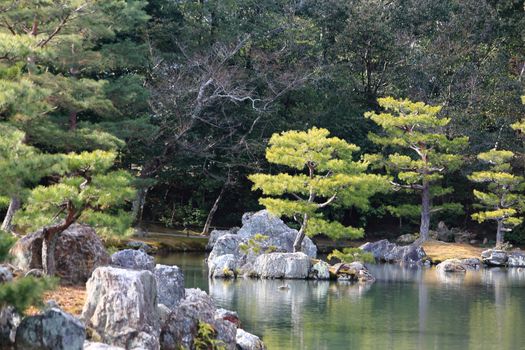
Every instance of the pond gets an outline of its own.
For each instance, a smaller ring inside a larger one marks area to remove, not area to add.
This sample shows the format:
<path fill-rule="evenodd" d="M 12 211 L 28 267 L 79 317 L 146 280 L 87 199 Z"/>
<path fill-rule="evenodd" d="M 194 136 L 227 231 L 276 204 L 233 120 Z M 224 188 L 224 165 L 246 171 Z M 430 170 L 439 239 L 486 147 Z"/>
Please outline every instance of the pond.
<path fill-rule="evenodd" d="M 243 328 L 262 337 L 268 349 L 486 349 L 525 349 L 525 269 L 485 269 L 478 271 L 470 271 L 463 275 L 446 275 L 439 273 L 433 268 L 405 268 L 395 265 L 367 265 L 377 280 L 374 284 L 365 285 L 323 281 L 239 280 L 208 280 L 204 254 L 180 253 L 158 258 L 159 263 L 177 265 L 184 271 L 186 288 L 198 287 L 209 292 L 219 307 L 237 311 L 241 319 Z M 282 290 L 278 288 L 285 283 L 290 289 Z"/>

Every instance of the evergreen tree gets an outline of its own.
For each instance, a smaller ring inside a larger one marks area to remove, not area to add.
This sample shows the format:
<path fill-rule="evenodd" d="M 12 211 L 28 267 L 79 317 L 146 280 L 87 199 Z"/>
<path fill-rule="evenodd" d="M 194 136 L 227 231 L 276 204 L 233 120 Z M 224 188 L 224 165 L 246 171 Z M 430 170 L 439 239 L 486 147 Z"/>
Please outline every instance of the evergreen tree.
<path fill-rule="evenodd" d="M 260 203 L 275 215 L 292 218 L 301 225 L 294 243 L 294 252 L 300 251 L 304 237 L 323 233 L 335 239 L 344 237 L 357 238 L 362 237 L 364 233 L 362 228 L 348 227 L 336 222 L 326 220 L 320 210 L 330 205 L 353 206 L 362 209 L 367 209 L 369 197 L 387 187 L 388 183 L 384 177 L 378 175 L 366 174 L 368 163 L 362 160 L 354 160 L 355 154 L 360 148 L 336 137 L 331 137 L 328 130 L 314 127 L 306 131 L 289 131 L 272 135 L 266 153 L 266 158 L 270 163 L 287 166 L 293 169 L 291 173 L 267 174 L 254 174 L 248 177 L 254 183 L 253 190 L 260 189 L 266 197 L 260 199 Z"/>
<path fill-rule="evenodd" d="M 371 141 L 382 146 L 390 153 L 385 161 L 387 171 L 396 173 L 396 180 L 391 182 L 395 189 L 401 189 L 419 192 L 421 196 L 421 204 L 420 241 L 428 240 L 429 234 L 431 213 L 436 210 L 447 209 L 453 209 L 458 210 L 458 205 L 448 204 L 443 207 L 432 206 L 432 198 L 452 192 L 452 188 L 441 187 L 438 182 L 443 179 L 444 173 L 458 169 L 463 163 L 462 158 L 458 153 L 468 145 L 468 137 L 449 138 L 445 133 L 445 128 L 451 119 L 438 117 L 441 107 L 427 105 L 421 102 L 412 102 L 408 100 L 397 100 L 391 97 L 377 99 L 378 103 L 386 112 L 369 112 L 364 115 L 380 126 L 384 130 L 384 135 L 368 134 Z M 399 149 L 402 153 L 390 152 L 395 149 Z"/>
<path fill-rule="evenodd" d="M 504 241 L 504 233 L 511 231 L 513 227 L 522 223 L 523 218 L 519 216 L 518 211 L 525 203 L 520 193 L 525 189 L 525 183 L 523 177 L 512 174 L 512 168 L 510 162 L 514 156 L 514 152 L 494 149 L 487 152 L 480 153 L 477 157 L 480 161 L 490 166 L 488 170 L 473 172 L 468 178 L 475 183 L 482 183 L 487 184 L 487 191 L 473 190 L 474 195 L 480 203 L 479 207 L 484 209 L 471 215 L 471 217 L 481 223 L 489 220 L 497 221 L 496 242 L 496 246 L 500 246 Z"/>

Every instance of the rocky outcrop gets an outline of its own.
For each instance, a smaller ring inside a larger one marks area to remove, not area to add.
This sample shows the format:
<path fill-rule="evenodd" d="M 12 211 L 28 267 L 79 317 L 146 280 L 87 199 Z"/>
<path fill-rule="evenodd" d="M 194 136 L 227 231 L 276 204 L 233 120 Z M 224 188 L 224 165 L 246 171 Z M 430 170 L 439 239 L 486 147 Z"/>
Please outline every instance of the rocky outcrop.
<path fill-rule="evenodd" d="M 21 321 L 21 316 L 15 310 L 12 306 L 5 306 L 0 308 L 0 344 L 8 345 L 9 344 L 13 344 L 15 341 L 16 330 L 19 325 Z"/>
<path fill-rule="evenodd" d="M 83 349 L 84 341 L 86 335 L 84 325 L 73 316 L 66 313 L 59 309 L 51 308 L 40 315 L 30 316 L 23 319 L 18 328 L 16 334 L 16 349 L 33 350 L 79 350 Z"/>
<path fill-rule="evenodd" d="M 525 253 L 518 251 L 512 251 L 514 252 L 509 252 L 507 255 L 507 266 L 510 267 L 525 267 Z"/>
<path fill-rule="evenodd" d="M 150 271 L 142 270 L 133 270 L 111 267 L 102 267 L 95 270 L 86 285 L 87 299 L 82 312 L 82 318 L 98 335 L 103 342 L 112 345 L 124 347 L 128 349 L 159 349 L 159 316 L 157 310 L 157 292 L 155 276 Z"/>
<path fill-rule="evenodd" d="M 235 234 L 239 231 L 239 227 L 235 227 L 228 230 L 212 230 L 209 237 L 208 242 L 206 246 L 206 250 L 211 251 L 219 238 L 227 234 Z"/>
<path fill-rule="evenodd" d="M 420 264 L 426 258 L 426 254 L 421 246 L 417 245 L 399 246 L 385 239 L 375 242 L 368 242 L 361 246 L 360 249 L 372 253 L 374 257 L 377 261 L 391 263 L 397 263 Z"/>
<path fill-rule="evenodd" d="M 397 243 L 405 245 L 407 244 L 411 244 L 414 242 L 418 239 L 418 236 L 414 234 L 405 234 L 400 236 L 399 236 L 396 241 Z"/>
<path fill-rule="evenodd" d="M 55 254 L 56 264 L 56 274 L 61 278 L 61 282 L 65 284 L 74 284 L 85 283 L 95 269 L 100 266 L 104 266 L 109 264 L 110 258 L 102 242 L 93 228 L 87 225 L 73 224 L 66 230 L 59 235 L 57 242 Z M 22 270 L 27 271 L 34 269 L 42 269 L 42 230 L 26 235 L 16 242 L 9 252 L 14 257 L 13 264 Z"/>
<path fill-rule="evenodd" d="M 312 279 L 321 280 L 326 280 L 330 279 L 330 265 L 327 263 L 323 261 L 319 260 L 313 262 L 313 264 L 310 269 L 308 278 Z"/>
<path fill-rule="evenodd" d="M 154 250 L 151 246 L 144 242 L 140 241 L 129 241 L 126 245 L 128 248 L 133 249 L 138 249 L 143 251 L 147 253 L 151 252 Z"/>
<path fill-rule="evenodd" d="M 349 264 L 345 263 L 339 263 L 334 265 L 330 267 L 330 272 L 331 276 L 339 281 L 360 282 L 374 282 L 375 278 L 371 275 L 367 268 L 360 262 L 355 261 Z"/>
<path fill-rule="evenodd" d="M 256 336 L 241 329 L 237 329 L 236 336 L 236 341 L 238 349 L 245 350 L 262 350 L 266 349 L 263 343 L 260 338 Z"/>
<path fill-rule="evenodd" d="M 438 224 L 436 231 L 431 232 L 430 236 L 434 239 L 445 242 L 468 243 L 475 239 L 476 235 L 470 232 L 462 230 L 458 228 L 450 228 L 450 230 L 442 220 Z"/>
<path fill-rule="evenodd" d="M 305 254 L 300 252 L 298 253 L 272 253 L 259 255 L 253 264 L 253 270 L 257 276 L 261 278 L 276 279 L 284 278 L 285 279 L 307 279 L 310 268 L 310 258 Z"/>
<path fill-rule="evenodd" d="M 462 264 L 461 260 L 457 259 L 448 259 L 436 265 L 436 269 L 441 272 L 444 272 L 465 273 L 467 270 L 466 266 Z"/>
<path fill-rule="evenodd" d="M 172 312 L 169 316 L 167 321 L 162 326 L 160 338 L 161 348 L 168 350 L 183 348 L 194 349 L 194 339 L 197 334 L 199 328 L 199 324 L 203 322 L 211 325 L 216 332 L 217 339 L 223 342 L 227 349 L 235 349 L 236 345 L 236 328 L 233 323 L 223 319 L 215 318 L 216 308 L 212 299 L 206 293 L 199 289 L 186 289 L 186 296 Z"/>
<path fill-rule="evenodd" d="M 176 307 L 185 296 L 184 281 L 184 277 L 182 271 L 176 266 L 170 266 L 157 264 L 154 269 L 154 273 L 157 287 L 157 302 L 166 306 L 171 309 Z"/>
<path fill-rule="evenodd" d="M 210 240 L 210 244 L 213 248 L 207 260 L 210 273 L 210 277 L 232 277 L 231 271 L 235 275 L 239 274 L 246 275 L 251 273 L 253 265 L 258 256 L 272 251 L 284 253 L 288 253 L 293 252 L 293 244 L 298 230 L 290 229 L 281 219 L 264 210 L 258 212 L 244 214 L 242 220 L 243 225 L 240 229 L 227 231 L 213 231 Z M 302 250 L 308 257 L 315 258 L 318 250 L 309 237 L 305 237 L 302 246 Z M 257 249 L 252 249 L 249 247 L 254 238 L 258 234 L 266 236 L 266 239 L 256 241 Z M 240 245 L 248 246 L 248 249 L 241 249 Z M 226 258 L 219 258 L 225 255 L 232 255 Z"/>
<path fill-rule="evenodd" d="M 232 323 L 238 328 L 240 327 L 240 319 L 237 313 L 237 312 L 221 308 L 219 308 L 215 310 L 215 319 L 220 319 L 228 321 Z"/>
<path fill-rule="evenodd" d="M 128 269 L 141 270 L 148 270 L 153 271 L 155 266 L 154 258 L 150 256 L 142 250 L 126 249 L 114 253 L 111 257 L 111 265 L 117 267 Z"/>
<path fill-rule="evenodd" d="M 490 266 L 504 266 L 507 264 L 508 256 L 506 252 L 502 250 L 493 249 L 489 249 L 484 251 L 483 251 L 481 255 L 481 258 L 484 264 L 486 264 Z"/>
<path fill-rule="evenodd" d="M 113 346 L 106 344 L 94 342 L 85 341 L 84 344 L 84 350 L 125 350 L 124 348 L 120 347 Z"/>

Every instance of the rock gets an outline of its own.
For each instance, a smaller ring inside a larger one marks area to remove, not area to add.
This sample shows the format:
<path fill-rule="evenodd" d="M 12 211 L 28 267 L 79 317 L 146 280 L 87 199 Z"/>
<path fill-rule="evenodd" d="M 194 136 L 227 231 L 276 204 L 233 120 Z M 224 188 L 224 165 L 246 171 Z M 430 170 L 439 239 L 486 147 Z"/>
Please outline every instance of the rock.
<path fill-rule="evenodd" d="M 374 282 L 375 278 L 371 275 L 367 268 L 360 262 L 353 262 L 349 264 L 343 263 L 339 263 L 334 265 L 330 267 L 330 274 L 339 281 L 362 282 Z"/>
<path fill-rule="evenodd" d="M 414 234 L 406 234 L 399 236 L 396 241 L 401 244 L 410 244 L 416 241 L 418 237 Z"/>
<path fill-rule="evenodd" d="M 2 348 L 1 344 L 2 345 L 13 344 L 15 340 L 16 331 L 21 321 L 21 316 L 15 310 L 12 306 L 5 306 L 0 308 L 0 348 Z"/>
<path fill-rule="evenodd" d="M 85 341 L 84 344 L 84 350 L 125 350 L 124 348 L 120 347 L 113 346 L 106 344 L 94 342 Z"/>
<path fill-rule="evenodd" d="M 241 329 L 237 329 L 236 336 L 236 342 L 239 349 L 244 350 L 262 350 L 266 349 L 263 342 L 256 336 Z"/>
<path fill-rule="evenodd" d="M 219 308 L 215 310 L 215 319 L 220 319 L 228 321 L 232 323 L 238 328 L 240 327 L 240 319 L 236 311 L 227 310 L 222 308 Z"/>
<path fill-rule="evenodd" d="M 445 272 L 465 273 L 467 269 L 466 268 L 459 259 L 448 259 L 438 264 L 436 268 L 438 271 Z"/>
<path fill-rule="evenodd" d="M 322 280 L 326 280 L 330 278 L 330 265 L 324 261 L 318 260 L 312 266 L 309 272 L 309 278 L 312 279 Z"/>
<path fill-rule="evenodd" d="M 162 325 L 160 338 L 161 344 L 161 348 L 167 350 L 172 350 L 181 348 L 194 349 L 194 339 L 197 334 L 200 322 L 208 323 L 215 329 L 217 339 L 224 342 L 226 349 L 235 349 L 236 343 L 236 326 L 231 322 L 221 319 L 215 319 L 215 306 L 213 300 L 206 293 L 199 289 L 186 289 L 186 297 L 181 301 L 179 305 L 170 315 L 166 323 Z"/>
<path fill-rule="evenodd" d="M 169 318 L 170 313 L 171 315 L 172 310 L 165 305 L 163 304 L 158 304 L 157 311 L 158 309 L 159 319 L 160 325 L 164 325 L 167 321 Z"/>
<path fill-rule="evenodd" d="M 476 258 L 466 258 L 460 260 L 462 265 L 467 269 L 465 270 L 476 270 L 481 268 L 482 263 L 480 259 Z"/>
<path fill-rule="evenodd" d="M 229 230 L 212 230 L 209 237 L 208 242 L 205 249 L 211 251 L 213 248 L 215 244 L 218 239 L 219 238 L 227 234 L 236 234 L 240 228 L 236 227 Z"/>
<path fill-rule="evenodd" d="M 153 251 L 153 248 L 146 243 L 141 241 L 130 241 L 125 245 L 129 248 L 132 249 L 138 249 L 143 251 L 147 253 Z"/>
<path fill-rule="evenodd" d="M 394 243 L 391 243 L 385 239 L 373 243 L 369 242 L 361 246 L 360 249 L 372 253 L 375 259 L 382 262 L 395 263 L 403 263 L 416 264 L 421 263 L 426 258 L 426 254 L 421 246 L 417 245 L 399 246 Z"/>
<path fill-rule="evenodd" d="M 208 265 L 211 271 L 210 265 L 215 259 L 223 255 L 231 254 L 240 262 L 244 262 L 242 254 L 239 248 L 239 244 L 244 242 L 242 238 L 236 235 L 230 234 L 226 234 L 218 238 L 214 246 L 207 259 Z"/>
<path fill-rule="evenodd" d="M 155 266 L 154 258 L 150 256 L 146 253 L 144 251 L 131 249 L 126 249 L 114 253 L 111 257 L 111 265 L 117 267 L 129 269 L 140 270 L 148 270 L 153 271 Z"/>
<path fill-rule="evenodd" d="M 209 277 L 222 278 L 234 278 L 237 274 L 238 263 L 237 260 L 233 254 L 225 254 L 218 257 L 212 260 L 208 263 L 209 273 Z"/>
<path fill-rule="evenodd" d="M 41 350 L 82 350 L 86 335 L 85 328 L 83 324 L 73 316 L 64 312 L 59 309 L 53 308 L 46 311 L 42 315 L 29 316 L 23 319 L 17 330 L 15 343 L 17 349 L 32 350 L 30 349 Z"/>
<path fill-rule="evenodd" d="M 133 270 L 111 267 L 102 267 L 96 269 L 86 285 L 87 298 L 82 313 L 82 318 L 88 327 L 93 328 L 100 336 L 103 342 L 111 345 L 124 347 L 128 349 L 145 349 L 152 350 L 159 349 L 159 317 L 157 303 L 156 279 L 152 272 L 145 270 Z"/>
<path fill-rule="evenodd" d="M 101 266 L 109 265 L 110 260 L 109 256 L 100 238 L 96 235 L 96 231 L 88 225 L 74 224 L 59 235 L 57 242 L 55 254 L 56 264 L 56 274 L 61 278 L 61 282 L 65 284 L 74 284 L 85 283 L 95 268 Z M 33 269 L 43 269 L 41 260 L 42 250 L 42 230 L 29 234 L 17 241 L 10 251 L 11 255 L 14 257 L 13 264 L 22 270 L 27 271 Z"/>
<path fill-rule="evenodd" d="M 512 251 L 514 252 L 510 252 L 506 255 L 508 256 L 507 265 L 509 267 L 525 267 L 525 253 L 516 251 Z"/>
<path fill-rule="evenodd" d="M 0 284 L 3 283 L 5 283 L 10 281 L 13 279 L 13 275 L 11 271 L 6 267 L 0 266 Z"/>
<path fill-rule="evenodd" d="M 272 278 L 299 279 L 303 279 L 307 278 L 310 267 L 310 258 L 305 254 L 300 252 L 298 253 L 272 253 L 259 255 L 254 263 L 253 269 L 260 278 Z"/>
<path fill-rule="evenodd" d="M 490 249 L 483 251 L 481 255 L 481 260 L 486 264 L 490 266 L 505 266 L 507 263 L 508 257 L 506 252 L 502 250 L 493 249 Z"/>
<path fill-rule="evenodd" d="M 172 309 L 178 305 L 181 299 L 185 298 L 184 280 L 184 276 L 181 270 L 176 266 L 170 266 L 157 264 L 154 269 L 154 273 L 157 287 L 157 298 L 158 303 L 163 304 L 169 308 Z"/>

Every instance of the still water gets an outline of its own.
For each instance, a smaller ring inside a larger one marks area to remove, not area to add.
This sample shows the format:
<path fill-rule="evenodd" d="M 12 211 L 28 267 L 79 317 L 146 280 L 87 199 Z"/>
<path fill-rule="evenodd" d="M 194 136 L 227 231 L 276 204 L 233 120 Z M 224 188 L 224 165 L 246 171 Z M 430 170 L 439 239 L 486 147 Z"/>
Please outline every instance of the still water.
<path fill-rule="evenodd" d="M 525 269 L 486 269 L 479 271 L 470 271 L 463 275 L 444 275 L 431 268 L 404 268 L 392 265 L 367 265 L 377 281 L 370 285 L 351 284 L 322 281 L 239 280 L 208 280 L 204 254 L 181 253 L 158 258 L 159 263 L 178 265 L 184 271 L 186 288 L 198 287 L 209 292 L 219 307 L 237 311 L 241 319 L 243 328 L 261 337 L 269 349 L 404 349 L 525 349 Z M 286 291 L 278 288 L 283 284 L 290 285 Z"/>

